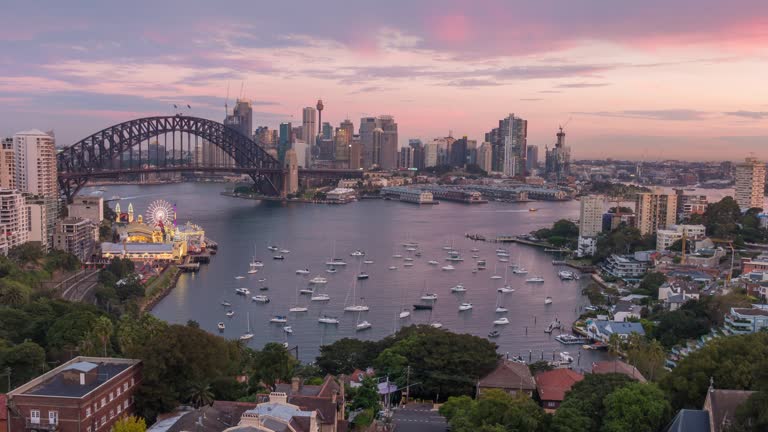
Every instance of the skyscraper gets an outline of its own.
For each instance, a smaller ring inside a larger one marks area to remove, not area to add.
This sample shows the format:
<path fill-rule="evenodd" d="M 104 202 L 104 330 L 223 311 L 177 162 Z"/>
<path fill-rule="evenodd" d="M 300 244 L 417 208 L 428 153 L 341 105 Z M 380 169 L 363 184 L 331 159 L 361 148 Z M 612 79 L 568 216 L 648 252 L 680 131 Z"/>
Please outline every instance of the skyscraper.
<path fill-rule="evenodd" d="M 236 130 L 247 137 L 251 137 L 253 133 L 252 120 L 252 106 L 250 101 L 243 99 L 237 99 L 236 103 L 233 109 L 233 114 L 225 116 L 224 124 L 230 128 Z"/>
<path fill-rule="evenodd" d="M 333 139 L 333 127 L 330 123 L 326 122 L 322 123 L 322 138 L 327 139 Z"/>
<path fill-rule="evenodd" d="M 592 255 L 596 252 L 597 240 L 596 238 L 602 230 L 602 221 L 605 202 L 605 197 L 598 195 L 587 195 L 581 197 L 580 202 L 579 234 L 578 243 L 578 256 Z"/>
<path fill-rule="evenodd" d="M 764 191 L 766 175 L 766 166 L 764 162 L 753 157 L 747 157 L 745 161 L 736 165 L 735 184 L 735 190 L 736 200 L 739 206 L 742 210 L 746 210 L 750 208 L 765 208 L 764 203 Z"/>
<path fill-rule="evenodd" d="M 525 174 L 526 161 L 527 129 L 527 121 L 510 113 L 507 117 L 499 121 L 499 126 L 486 134 L 486 141 L 490 143 L 492 147 L 492 167 L 493 171 L 502 172 L 506 175 L 511 176 L 521 176 Z"/>
<path fill-rule="evenodd" d="M 370 168 L 373 164 L 373 156 L 374 152 L 373 145 L 373 132 L 377 127 L 376 118 L 372 117 L 363 117 L 360 121 L 359 133 L 362 150 L 363 168 Z"/>
<path fill-rule="evenodd" d="M 360 169 L 362 161 L 362 149 L 359 135 L 353 135 L 350 145 L 349 168 L 352 169 Z"/>
<path fill-rule="evenodd" d="M 52 236 L 55 229 L 56 219 L 58 212 L 59 192 L 57 178 L 57 167 L 55 141 L 52 133 L 45 133 L 38 130 L 18 132 L 14 137 L 14 150 L 16 162 L 16 186 L 21 192 L 25 192 L 35 196 L 40 205 L 44 207 L 45 225 L 45 238 L 40 238 L 43 249 L 47 251 L 52 242 Z"/>
<path fill-rule="evenodd" d="M 412 149 L 412 155 L 413 167 L 420 170 L 424 168 L 424 145 L 420 139 L 409 139 L 409 145 Z"/>
<path fill-rule="evenodd" d="M 565 146 L 565 133 L 561 126 L 557 134 L 557 140 L 554 148 L 545 151 L 545 168 L 547 177 L 557 181 L 564 179 L 570 174 L 570 147 Z"/>
<path fill-rule="evenodd" d="M 528 145 L 526 155 L 526 168 L 529 173 L 537 169 L 538 169 L 538 145 Z"/>
<path fill-rule="evenodd" d="M 449 155 L 450 159 L 450 165 L 456 167 L 464 167 L 467 162 L 467 137 L 465 136 L 459 139 L 458 139 L 451 144 L 450 149 Z"/>
<path fill-rule="evenodd" d="M 285 163 L 285 155 L 288 149 L 290 149 L 293 141 L 293 128 L 291 122 L 284 122 L 279 125 L 279 129 L 278 154 L 278 159 L 281 163 Z"/>
<path fill-rule="evenodd" d="M 491 144 L 488 142 L 483 142 L 480 146 L 478 150 L 477 161 L 478 166 L 487 173 L 489 173 L 493 170 L 492 167 L 492 154 L 493 152 Z"/>
<path fill-rule="evenodd" d="M 0 188 L 15 189 L 16 187 L 16 163 L 15 152 L 13 142 L 14 142 L 13 138 L 4 138 L 0 143 Z"/>
<path fill-rule="evenodd" d="M 316 123 L 316 110 L 312 107 L 304 107 L 302 114 L 302 140 L 306 143 L 310 149 L 316 145 L 316 138 L 320 131 L 319 130 Z"/>
<path fill-rule="evenodd" d="M 377 122 L 382 131 L 382 136 L 380 148 L 380 154 L 378 164 L 381 169 L 388 170 L 396 169 L 397 168 L 398 136 L 397 124 L 392 116 L 386 115 L 382 115 L 377 118 Z"/>
<path fill-rule="evenodd" d="M 349 166 L 350 150 L 350 145 L 351 137 L 348 137 L 346 130 L 340 127 L 336 129 L 334 144 L 335 149 L 334 154 L 334 159 L 339 162 L 338 167 L 341 168 Z"/>
<path fill-rule="evenodd" d="M 677 198 L 676 194 L 668 194 L 657 192 L 651 193 L 641 193 L 637 194 L 635 207 L 636 217 L 635 222 L 636 226 L 642 235 L 654 234 L 660 229 L 666 229 L 675 224 L 677 213 Z"/>

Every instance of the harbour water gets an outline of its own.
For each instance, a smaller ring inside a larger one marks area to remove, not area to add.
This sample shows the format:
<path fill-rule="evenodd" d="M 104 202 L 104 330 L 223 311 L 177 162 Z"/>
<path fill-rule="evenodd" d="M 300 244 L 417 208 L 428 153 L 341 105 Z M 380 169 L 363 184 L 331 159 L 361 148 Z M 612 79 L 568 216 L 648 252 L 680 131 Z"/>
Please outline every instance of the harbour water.
<path fill-rule="evenodd" d="M 218 335 L 217 323 L 222 320 L 227 327 L 221 335 L 234 339 L 246 332 L 248 315 L 255 336 L 248 344 L 256 349 L 271 341 L 297 346 L 301 361 L 313 361 L 321 346 L 347 336 L 373 340 L 387 336 L 402 325 L 438 322 L 451 331 L 486 337 L 491 330 L 499 330 L 500 336 L 494 339 L 500 353 L 551 360 L 555 352 L 569 351 L 584 369 L 603 354 L 560 344 L 543 331 L 556 316 L 567 328 L 588 302 L 581 292 L 589 277 L 576 281 L 561 281 L 556 273 L 564 267 L 552 265 L 553 256 L 533 247 L 471 241 L 463 233 L 480 233 L 488 236 L 525 234 L 562 218 L 577 219 L 579 202 L 539 202 L 524 204 L 494 203 L 471 205 L 443 202 L 434 207 L 379 200 L 367 200 L 339 206 L 276 203 L 234 199 L 220 195 L 224 185 L 186 183 L 169 185 L 107 187 L 105 197 L 120 196 L 123 209 L 130 201 L 139 214 L 155 199 L 165 199 L 176 204 L 179 224 L 189 220 L 201 226 L 219 245 L 219 253 L 197 273 L 182 275 L 176 288 L 153 309 L 153 315 L 172 323 L 198 322 L 202 328 Z M 328 303 L 310 302 L 307 295 L 298 296 L 300 304 L 310 308 L 305 314 L 287 312 L 296 302 L 298 289 L 306 287 L 313 276 L 323 276 L 329 281 L 319 289 L 332 297 Z M 503 296 L 503 306 L 509 310 L 508 314 L 496 314 L 497 288 L 503 285 L 506 268 L 508 282 L 516 291 Z M 426 291 L 439 295 L 432 312 L 411 310 Z M 355 300 L 350 292 L 355 283 L 358 304 L 361 296 L 370 310 L 359 315 L 342 310 Z M 440 269 L 448 264 L 446 245 L 458 250 L 465 261 L 451 263 L 456 269 L 450 272 Z M 268 322 L 273 315 L 287 315 L 294 332 L 288 336 L 279 325 Z M 334 274 L 327 273 L 325 263 L 334 256 L 348 262 Z M 253 254 L 265 264 L 257 274 L 246 274 Z M 318 318 L 324 314 L 340 318 L 339 326 L 318 324 Z M 268 245 L 288 250 L 284 260 L 273 260 Z M 509 265 L 518 263 L 530 270 L 528 275 L 513 275 Z M 487 269 L 472 273 L 476 261 L 471 255 L 487 260 Z M 497 260 L 496 248 L 509 249 L 508 263 Z M 251 300 L 251 295 L 267 294 L 271 301 L 265 305 Z M 370 321 L 372 329 L 355 331 L 357 319 Z M 402 245 L 407 242 L 417 242 L 420 258 Z M 511 324 L 494 327 L 493 320 L 506 315 Z M 543 276 L 544 283 L 525 283 L 526 277 Z M 452 293 L 450 288 L 460 283 L 467 289 L 466 293 Z M 404 307 L 412 311 L 406 320 L 396 318 Z M 249 288 L 250 296 L 235 295 L 235 288 Z M 461 302 L 473 303 L 472 310 L 459 312 Z M 355 281 L 359 271 L 369 273 L 369 280 Z M 365 251 L 365 257 L 349 256 L 356 249 Z M 309 275 L 297 275 L 295 270 L 309 268 Z M 413 266 L 406 268 L 404 257 L 412 257 Z M 224 315 L 230 309 L 236 313 L 231 319 Z M 546 296 L 553 297 L 552 305 L 545 305 Z M 220 305 L 224 300 L 233 303 L 231 308 Z M 257 290 L 262 284 L 269 287 L 268 291 Z M 429 260 L 437 260 L 439 265 L 428 265 Z M 493 274 L 501 275 L 501 279 L 490 279 Z"/>

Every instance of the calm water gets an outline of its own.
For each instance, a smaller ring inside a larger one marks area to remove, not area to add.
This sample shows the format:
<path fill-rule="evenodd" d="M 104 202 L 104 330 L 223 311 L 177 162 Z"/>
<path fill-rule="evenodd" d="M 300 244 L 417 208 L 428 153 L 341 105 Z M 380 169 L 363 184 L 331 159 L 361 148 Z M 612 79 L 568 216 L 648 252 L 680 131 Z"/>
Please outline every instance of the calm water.
<path fill-rule="evenodd" d="M 517 290 L 503 297 L 510 325 L 496 327 L 502 335 L 495 339 L 500 353 L 521 354 L 551 359 L 553 351 L 569 351 L 576 357 L 579 346 L 563 346 L 542 331 L 555 316 L 568 326 L 588 300 L 579 293 L 587 280 L 563 282 L 557 277 L 558 267 L 551 264 L 552 256 L 537 249 L 519 245 L 509 245 L 509 263 L 498 262 L 495 250 L 503 245 L 466 240 L 463 233 L 502 234 L 522 234 L 551 224 L 557 218 L 578 218 L 578 201 L 532 203 L 540 211 L 528 212 L 529 205 L 498 203 L 471 206 L 444 202 L 432 207 L 377 200 L 364 201 L 341 206 L 272 203 L 233 199 L 219 195 L 224 185 L 186 183 L 177 185 L 108 187 L 105 196 L 121 195 L 124 210 L 131 201 L 137 213 L 143 213 L 151 201 L 163 198 L 177 205 L 179 223 L 191 221 L 202 226 L 208 235 L 219 243 L 219 254 L 197 274 L 183 274 L 176 289 L 153 309 L 155 316 L 176 324 L 194 319 L 205 329 L 218 334 L 216 322 L 225 321 L 224 337 L 237 338 L 246 331 L 248 314 L 255 337 L 249 343 L 255 349 L 272 340 L 298 346 L 301 360 L 310 361 L 317 355 L 319 346 L 346 337 L 376 340 L 392 333 L 399 325 L 439 321 L 449 330 L 485 337 L 494 327 L 492 321 L 503 315 L 495 313 L 498 287 L 502 285 L 506 265 L 519 262 L 530 271 L 528 276 L 539 275 L 546 279 L 544 284 L 527 284 L 523 275 L 508 274 L 508 282 Z M 309 302 L 308 296 L 299 296 L 299 303 L 309 306 L 309 313 L 288 314 L 288 310 L 296 301 L 298 289 L 308 285 L 308 279 L 319 274 L 330 281 L 320 289 L 332 297 L 328 303 Z M 359 317 L 374 324 L 370 330 L 355 332 L 358 315 L 342 309 L 354 299 L 351 293 L 357 272 L 362 268 L 371 278 L 357 283 L 357 297 L 363 297 L 370 310 Z M 414 311 L 406 321 L 395 318 L 403 306 L 411 309 L 425 291 L 439 294 L 433 311 Z M 419 242 L 422 257 L 414 257 L 413 267 L 404 267 L 405 260 L 393 258 L 393 254 L 412 255 L 401 244 L 407 241 Z M 447 253 L 442 246 L 451 245 L 461 252 L 464 262 L 454 263 L 455 271 L 442 271 Z M 265 294 L 272 298 L 269 304 L 258 304 L 233 292 L 237 287 L 248 287 L 252 295 Z M 335 274 L 326 273 L 324 263 L 334 254 L 349 263 Z M 294 333 L 287 336 L 278 324 L 269 324 L 270 317 L 287 314 Z M 487 259 L 487 270 L 471 273 L 475 262 L 469 249 L 478 247 L 480 259 Z M 273 260 L 267 246 L 273 244 L 290 251 L 284 261 Z M 247 275 L 248 264 L 254 254 L 266 264 L 256 275 Z M 341 323 L 337 327 L 320 325 L 316 319 L 324 314 L 340 317 Z M 596 354 L 584 351 L 579 365 L 588 367 Z M 356 249 L 364 250 L 370 266 L 349 254 Z M 231 301 L 235 316 L 229 320 L 221 301 Z M 450 288 L 461 282 L 468 290 L 462 294 L 451 293 Z M 458 312 L 460 302 L 472 302 L 474 310 Z M 269 291 L 258 291 L 260 278 L 265 278 Z M 312 273 L 298 277 L 294 271 L 308 267 Z M 555 304 L 545 305 L 545 296 L 552 296 Z M 427 264 L 428 260 L 438 260 L 438 267 Z M 489 278 L 495 274 L 503 276 L 499 281 Z"/>

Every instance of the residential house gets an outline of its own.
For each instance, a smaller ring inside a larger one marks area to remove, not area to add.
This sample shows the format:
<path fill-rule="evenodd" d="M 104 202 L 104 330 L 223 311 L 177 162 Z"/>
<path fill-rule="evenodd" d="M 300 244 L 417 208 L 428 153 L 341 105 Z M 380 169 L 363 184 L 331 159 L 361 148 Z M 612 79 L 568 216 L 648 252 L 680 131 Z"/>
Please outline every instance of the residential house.
<path fill-rule="evenodd" d="M 768 307 L 761 305 L 753 305 L 753 308 L 731 308 L 730 313 L 725 316 L 724 325 L 724 330 L 732 334 L 748 334 L 757 332 L 768 327 Z"/>
<path fill-rule="evenodd" d="M 248 410 L 256 407 L 259 403 L 251 402 L 219 401 L 214 401 L 212 405 L 205 405 L 197 410 L 191 411 L 184 409 L 163 418 L 159 418 L 157 422 L 148 428 L 147 432 L 185 432 L 189 431 L 202 432 L 221 432 L 225 429 L 232 427 L 237 426 L 243 413 Z"/>
<path fill-rule="evenodd" d="M 629 255 L 612 255 L 607 258 L 601 266 L 602 270 L 606 273 L 614 277 L 627 280 L 640 280 L 649 269 L 652 263 L 650 253 L 646 252 L 636 252 L 635 254 Z"/>
<path fill-rule="evenodd" d="M 364 371 L 359 369 L 355 369 L 351 374 L 344 377 L 343 380 L 346 383 L 352 388 L 356 388 L 361 386 L 364 379 L 368 377 L 375 377 L 375 372 L 372 368 L 368 368 Z"/>
<path fill-rule="evenodd" d="M 299 378 L 293 378 L 291 384 L 277 384 L 273 394 L 281 393 L 286 395 L 286 403 L 297 406 L 302 410 L 309 411 L 318 411 L 317 421 L 320 427 L 320 432 L 338 432 L 345 422 L 344 418 L 345 408 L 345 401 L 344 388 L 332 375 L 327 375 L 321 385 L 304 385 Z M 273 401 L 272 393 L 269 401 Z M 283 401 L 281 396 L 278 401 Z"/>
<path fill-rule="evenodd" d="M 611 312 L 613 315 L 613 322 L 625 322 L 631 319 L 639 319 L 642 317 L 640 315 L 641 307 L 637 305 L 630 301 L 621 301 L 621 300 L 611 307 Z"/>
<path fill-rule="evenodd" d="M 270 401 L 258 404 L 255 408 L 244 411 L 237 426 L 225 429 L 226 432 L 318 432 L 322 430 L 319 424 L 318 411 L 314 410 L 303 410 L 299 406 L 288 403 L 286 393 L 274 392 L 270 394 Z"/>
<path fill-rule="evenodd" d="M 637 368 L 620 360 L 612 360 L 610 361 L 606 361 L 594 362 L 592 365 L 592 373 L 597 374 L 619 373 L 627 376 L 642 383 L 648 382 L 647 381 Z"/>
<path fill-rule="evenodd" d="M 620 322 L 595 319 L 588 319 L 586 322 L 587 333 L 590 338 L 607 343 L 609 340 L 612 334 L 616 334 L 623 339 L 627 339 L 631 333 L 636 333 L 640 335 L 645 335 L 644 329 L 640 323 L 636 322 Z"/>
<path fill-rule="evenodd" d="M 509 394 L 513 394 L 523 393 L 532 396 L 537 385 L 526 364 L 502 359 L 494 370 L 480 380 L 478 384 L 478 394 L 481 395 L 485 391 L 493 389 L 501 390 Z"/>
<path fill-rule="evenodd" d="M 543 408 L 548 412 L 552 412 L 558 408 L 564 399 L 566 394 L 572 387 L 576 383 L 584 379 L 583 375 L 566 368 L 560 368 L 540 373 L 536 375 L 535 380 L 539 397 L 542 403 Z"/>
<path fill-rule="evenodd" d="M 8 430 L 7 421 L 7 399 L 5 394 L 0 394 L 0 432 L 5 432 Z"/>
<path fill-rule="evenodd" d="M 742 273 L 761 272 L 768 272 L 768 255 L 762 254 L 758 256 L 753 258 L 742 258 L 741 262 L 742 268 Z"/>

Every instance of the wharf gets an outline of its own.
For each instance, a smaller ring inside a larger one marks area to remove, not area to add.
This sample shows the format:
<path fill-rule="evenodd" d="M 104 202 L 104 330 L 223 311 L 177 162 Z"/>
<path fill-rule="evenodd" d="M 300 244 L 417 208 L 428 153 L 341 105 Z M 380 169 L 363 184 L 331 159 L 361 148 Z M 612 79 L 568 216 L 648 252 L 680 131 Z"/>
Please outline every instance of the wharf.
<path fill-rule="evenodd" d="M 195 272 L 199 271 L 200 267 L 200 263 L 199 262 L 195 262 L 193 263 L 188 263 L 176 265 L 181 272 Z"/>

